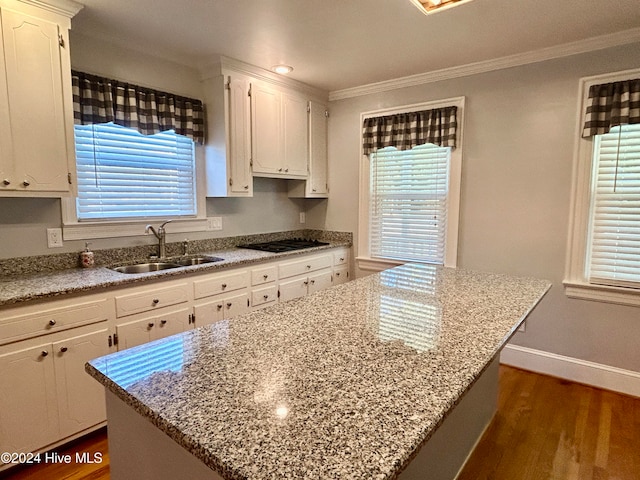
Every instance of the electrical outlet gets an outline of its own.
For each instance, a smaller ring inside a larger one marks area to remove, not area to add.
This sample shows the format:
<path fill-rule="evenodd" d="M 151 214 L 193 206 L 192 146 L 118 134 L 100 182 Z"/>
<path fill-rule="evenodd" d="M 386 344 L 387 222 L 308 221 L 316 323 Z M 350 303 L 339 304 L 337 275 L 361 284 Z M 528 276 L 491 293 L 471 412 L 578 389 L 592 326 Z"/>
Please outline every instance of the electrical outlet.
<path fill-rule="evenodd" d="M 63 246 L 62 233 L 62 228 L 47 228 L 47 240 L 48 248 L 58 248 Z"/>
<path fill-rule="evenodd" d="M 222 218 L 220 217 L 209 217 L 208 220 L 208 224 L 209 230 L 222 230 Z"/>
<path fill-rule="evenodd" d="M 303 211 L 302 210 L 299 214 L 299 223 L 304 224 L 306 221 L 306 213 Z"/>

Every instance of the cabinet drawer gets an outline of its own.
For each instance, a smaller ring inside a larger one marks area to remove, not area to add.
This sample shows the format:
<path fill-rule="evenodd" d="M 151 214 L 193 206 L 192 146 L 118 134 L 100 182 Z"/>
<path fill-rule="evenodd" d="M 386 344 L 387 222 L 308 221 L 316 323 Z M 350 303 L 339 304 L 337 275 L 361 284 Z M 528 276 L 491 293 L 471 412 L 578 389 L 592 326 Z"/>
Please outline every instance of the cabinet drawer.
<path fill-rule="evenodd" d="M 325 268 L 331 267 L 333 259 L 331 254 L 324 255 L 320 255 L 308 257 L 303 259 L 279 264 L 279 278 L 286 278 Z"/>
<path fill-rule="evenodd" d="M 260 285 L 272 282 L 276 280 L 277 276 L 277 266 L 273 265 L 273 266 L 264 267 L 264 268 L 253 269 L 251 272 L 251 285 L 254 286 Z"/>
<path fill-rule="evenodd" d="M 38 312 L 10 317 L 0 320 L 0 344 L 10 343 L 15 341 L 38 336 L 79 326 L 108 320 L 107 300 L 103 299 L 57 308 L 52 308 Z"/>
<path fill-rule="evenodd" d="M 348 264 L 348 250 L 340 250 L 333 253 L 333 265 L 335 266 Z"/>
<path fill-rule="evenodd" d="M 131 315 L 185 302 L 188 300 L 188 285 L 185 283 L 168 287 L 155 289 L 132 294 L 122 295 L 115 297 L 116 305 L 116 317 L 122 317 Z"/>
<path fill-rule="evenodd" d="M 349 279 L 349 274 L 348 267 L 346 266 L 341 266 L 343 267 L 336 268 L 334 271 L 333 280 L 333 284 L 336 285 L 347 282 Z"/>
<path fill-rule="evenodd" d="M 237 272 L 222 274 L 206 278 L 206 279 L 194 281 L 194 297 L 197 299 L 228 292 L 248 287 L 248 273 L 245 269 Z"/>
<path fill-rule="evenodd" d="M 252 306 L 254 307 L 266 304 L 277 300 L 278 290 L 276 285 L 266 287 L 262 288 L 252 291 Z"/>

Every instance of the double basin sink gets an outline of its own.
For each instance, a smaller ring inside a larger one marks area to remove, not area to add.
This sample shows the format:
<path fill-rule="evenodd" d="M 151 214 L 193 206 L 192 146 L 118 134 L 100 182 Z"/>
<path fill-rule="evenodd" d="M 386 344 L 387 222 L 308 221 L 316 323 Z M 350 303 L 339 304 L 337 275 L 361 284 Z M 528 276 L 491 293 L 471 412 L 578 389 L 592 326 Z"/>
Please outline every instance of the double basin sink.
<path fill-rule="evenodd" d="M 161 261 L 126 265 L 110 268 L 113 270 L 120 273 L 130 274 L 145 273 L 158 271 L 185 267 L 217 262 L 223 260 L 222 258 L 210 256 L 188 256 L 171 259 L 166 261 Z"/>

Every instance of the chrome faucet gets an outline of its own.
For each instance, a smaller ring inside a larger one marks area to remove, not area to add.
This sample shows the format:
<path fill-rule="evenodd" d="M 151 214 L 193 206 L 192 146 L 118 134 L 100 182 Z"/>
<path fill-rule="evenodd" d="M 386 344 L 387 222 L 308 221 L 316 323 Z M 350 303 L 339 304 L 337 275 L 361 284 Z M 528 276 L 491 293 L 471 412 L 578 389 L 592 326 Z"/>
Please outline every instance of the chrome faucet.
<path fill-rule="evenodd" d="M 150 230 L 154 234 L 159 242 L 159 249 L 158 254 L 160 259 L 164 259 L 166 256 L 166 232 L 164 228 L 166 224 L 171 222 L 171 220 L 167 220 L 159 226 L 157 232 L 153 226 L 149 224 L 145 228 L 145 234 L 148 234 Z"/>

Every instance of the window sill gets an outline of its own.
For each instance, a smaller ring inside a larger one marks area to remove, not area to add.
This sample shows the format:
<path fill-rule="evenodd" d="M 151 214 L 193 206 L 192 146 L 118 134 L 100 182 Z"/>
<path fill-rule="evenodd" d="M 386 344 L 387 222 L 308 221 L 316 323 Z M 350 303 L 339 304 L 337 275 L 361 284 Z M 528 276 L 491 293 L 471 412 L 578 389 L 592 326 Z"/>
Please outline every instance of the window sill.
<path fill-rule="evenodd" d="M 357 265 L 360 270 L 378 272 L 404 264 L 405 262 L 386 259 L 373 258 L 367 257 L 357 257 L 356 259 Z"/>
<path fill-rule="evenodd" d="M 139 236 L 145 235 L 145 226 L 149 224 L 156 225 L 163 223 L 166 219 L 159 218 L 140 221 L 107 222 L 67 223 L 63 224 L 63 240 L 80 240 L 104 238 Z M 171 222 L 167 228 L 167 234 L 180 233 L 188 233 L 209 230 L 208 225 L 208 220 L 205 218 L 195 218 L 193 219 L 176 219 Z"/>
<path fill-rule="evenodd" d="M 569 281 L 565 280 L 563 283 L 565 287 L 565 295 L 570 298 L 583 299 L 625 305 L 640 306 L 640 290 L 631 288 L 617 287 L 591 284 L 577 281 Z"/>

